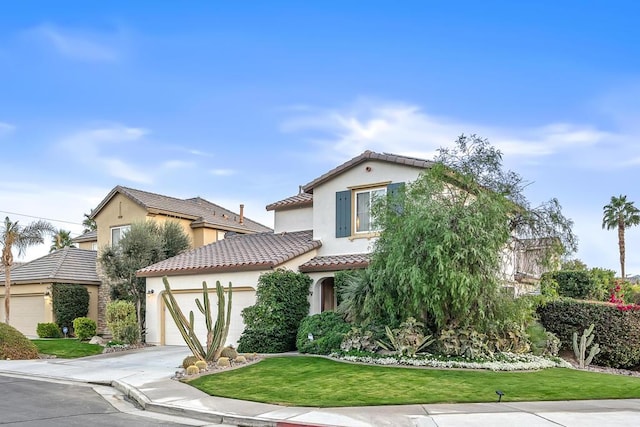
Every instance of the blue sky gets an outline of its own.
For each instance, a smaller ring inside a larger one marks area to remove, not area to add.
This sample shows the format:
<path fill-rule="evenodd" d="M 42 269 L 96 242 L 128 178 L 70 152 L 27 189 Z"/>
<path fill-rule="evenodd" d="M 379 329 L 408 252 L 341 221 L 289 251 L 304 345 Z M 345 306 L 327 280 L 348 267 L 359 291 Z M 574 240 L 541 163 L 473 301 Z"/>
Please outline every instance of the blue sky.
<path fill-rule="evenodd" d="M 296 193 L 298 187 L 366 149 L 430 158 L 439 146 L 450 146 L 460 133 L 482 135 L 503 151 L 505 164 L 532 182 L 526 193 L 534 204 L 557 196 L 581 241 L 577 256 L 590 265 L 619 270 L 616 232 L 600 230 L 602 209 L 612 195 L 625 194 L 640 205 L 640 188 L 637 183 L 640 161 L 640 30 L 637 24 L 640 4 L 632 1 L 442 2 L 343 1 L 303 2 L 65 2 L 23 1 L 4 5 L 0 20 L 0 212 L 27 223 L 32 216 L 64 221 L 53 224 L 80 233 L 82 218 L 117 184 L 178 197 L 200 196 L 232 209 L 244 202 L 248 217 L 272 226 L 272 217 L 264 205 Z M 640 273 L 640 227 L 627 232 L 627 273 Z M 48 245 L 29 251 L 25 260 L 47 253 Z"/>

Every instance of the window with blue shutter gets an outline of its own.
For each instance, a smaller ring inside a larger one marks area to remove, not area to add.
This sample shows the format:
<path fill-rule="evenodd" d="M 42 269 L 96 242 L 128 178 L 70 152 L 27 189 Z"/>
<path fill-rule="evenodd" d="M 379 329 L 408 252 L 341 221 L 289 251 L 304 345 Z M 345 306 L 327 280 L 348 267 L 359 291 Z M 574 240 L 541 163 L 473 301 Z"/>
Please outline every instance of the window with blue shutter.
<path fill-rule="evenodd" d="M 351 190 L 336 192 L 336 238 L 347 237 L 351 235 Z"/>

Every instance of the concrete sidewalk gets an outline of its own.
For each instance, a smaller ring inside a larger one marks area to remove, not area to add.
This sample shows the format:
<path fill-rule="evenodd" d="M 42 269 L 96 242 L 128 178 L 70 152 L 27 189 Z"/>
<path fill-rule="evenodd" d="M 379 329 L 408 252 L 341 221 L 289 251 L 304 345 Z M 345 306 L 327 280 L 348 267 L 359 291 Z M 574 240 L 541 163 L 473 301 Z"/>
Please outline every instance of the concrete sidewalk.
<path fill-rule="evenodd" d="M 444 404 L 335 408 L 318 408 L 286 407 L 210 396 L 192 387 L 170 379 L 180 368 L 179 364 L 190 351 L 185 347 L 150 347 L 144 349 L 69 360 L 53 359 L 18 361 L 0 361 L 0 373 L 34 378 L 82 382 L 112 386 L 134 400 L 146 410 L 213 423 L 249 426 L 332 426 L 365 427 L 371 426 L 446 427 L 473 426 L 581 426 L 640 426 L 640 399 L 512 403 Z"/>

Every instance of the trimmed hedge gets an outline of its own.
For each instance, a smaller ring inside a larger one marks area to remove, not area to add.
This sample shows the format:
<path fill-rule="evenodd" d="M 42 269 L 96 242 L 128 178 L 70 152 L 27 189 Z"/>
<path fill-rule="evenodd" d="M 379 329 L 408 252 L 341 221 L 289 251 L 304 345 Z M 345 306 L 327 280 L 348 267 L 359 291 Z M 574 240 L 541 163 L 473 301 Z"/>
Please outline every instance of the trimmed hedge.
<path fill-rule="evenodd" d="M 91 338 L 96 335 L 97 326 L 95 321 L 89 318 L 85 317 L 79 317 L 73 320 L 74 331 L 77 338 L 81 341 L 87 340 Z"/>
<path fill-rule="evenodd" d="M 62 332 L 59 326 L 55 323 L 38 323 L 36 332 L 39 338 L 58 338 L 62 337 Z"/>
<path fill-rule="evenodd" d="M 579 335 L 593 323 L 595 325 L 594 332 L 594 342 L 600 345 L 601 351 L 594 359 L 594 364 L 619 368 L 632 368 L 640 365 L 640 311 L 621 311 L 614 304 L 579 301 L 566 299 L 550 302 L 538 309 L 540 320 L 544 327 L 558 336 L 564 349 L 572 350 L 572 340 L 573 332 L 578 332 Z"/>
<path fill-rule="evenodd" d="M 55 284 L 52 289 L 53 303 L 53 309 L 56 322 L 61 328 L 66 326 L 71 330 L 73 326 L 73 320 L 78 317 L 83 317 L 87 316 L 89 308 L 89 292 L 84 286 L 76 284 Z"/>
<path fill-rule="evenodd" d="M 343 319 L 341 315 L 331 311 L 321 313 L 309 316 L 302 320 L 297 335 L 297 340 L 296 342 L 298 351 L 302 353 L 321 354 L 329 354 L 333 351 L 338 351 L 345 335 L 352 327 Z M 309 338 L 309 333 L 314 337 L 311 341 Z"/>
<path fill-rule="evenodd" d="M 239 339 L 238 352 L 274 353 L 296 350 L 296 337 L 301 320 L 309 313 L 309 304 L 308 300 L 312 279 L 305 274 L 281 269 L 272 272 L 263 274 L 259 278 L 255 305 L 245 308 L 242 313 L 246 328 Z"/>
<path fill-rule="evenodd" d="M 13 327 L 5 323 L 0 323 L 0 360 L 9 359 L 13 360 L 36 359 L 38 358 L 38 350 L 34 343 L 25 337 L 23 334 Z"/>

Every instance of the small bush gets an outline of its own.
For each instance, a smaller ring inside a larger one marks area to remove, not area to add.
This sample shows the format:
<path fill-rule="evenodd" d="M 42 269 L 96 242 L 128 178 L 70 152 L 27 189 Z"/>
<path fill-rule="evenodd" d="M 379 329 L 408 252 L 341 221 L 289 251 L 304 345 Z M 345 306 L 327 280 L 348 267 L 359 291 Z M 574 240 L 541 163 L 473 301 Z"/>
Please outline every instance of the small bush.
<path fill-rule="evenodd" d="M 73 325 L 75 336 L 81 341 L 87 340 L 95 336 L 96 332 L 97 326 L 95 321 L 89 318 L 85 317 L 79 317 L 73 320 Z"/>
<path fill-rule="evenodd" d="M 52 288 L 53 309 L 56 322 L 61 328 L 67 326 L 70 330 L 73 326 L 73 320 L 78 317 L 84 317 L 88 314 L 89 304 L 89 295 L 88 291 L 84 286 L 76 284 L 55 284 Z"/>
<path fill-rule="evenodd" d="M 57 324 L 53 323 L 37 323 L 37 334 L 39 338 L 58 338 L 62 337 L 62 332 Z"/>
<path fill-rule="evenodd" d="M 136 317 L 136 309 L 134 304 L 129 301 L 117 300 L 107 304 L 106 311 L 106 317 L 107 325 L 112 334 L 114 339 L 129 344 L 134 344 L 139 342 L 140 337 Z"/>
<path fill-rule="evenodd" d="M 345 335 L 350 329 L 350 325 L 338 314 L 332 311 L 329 311 L 309 316 L 303 319 L 298 330 L 296 343 L 298 351 L 302 353 L 321 354 L 329 354 L 333 351 L 339 350 L 343 339 Z M 309 339 L 310 333 L 314 339 Z"/>
<path fill-rule="evenodd" d="M 276 327 L 270 329 L 254 326 L 254 327 L 245 329 L 238 342 L 238 351 L 242 352 L 279 353 L 291 351 L 292 349 L 290 344 L 291 336 L 290 332 Z"/>
<path fill-rule="evenodd" d="M 185 370 L 186 369 L 190 366 L 195 364 L 199 359 L 195 356 L 192 355 L 188 356 L 183 359 L 182 366 Z"/>
<path fill-rule="evenodd" d="M 38 351 L 36 346 L 19 331 L 6 323 L 0 323 L 0 360 L 9 359 L 13 360 L 34 359 L 38 358 Z"/>
<path fill-rule="evenodd" d="M 593 299 L 602 300 L 602 291 L 592 276 L 589 271 L 565 270 L 558 271 L 547 273 L 543 276 L 547 275 L 552 279 L 556 281 L 558 285 L 558 296 L 579 299 Z"/>
<path fill-rule="evenodd" d="M 594 342 L 599 344 L 601 351 L 594 359 L 594 364 L 619 368 L 632 368 L 640 365 L 640 311 L 622 311 L 612 304 L 570 300 L 568 299 L 550 302 L 538 309 L 540 320 L 544 327 L 555 334 L 560 339 L 562 348 L 568 350 L 572 350 L 572 334 L 577 331 L 580 335 L 592 322 L 595 326 L 594 331 Z"/>

